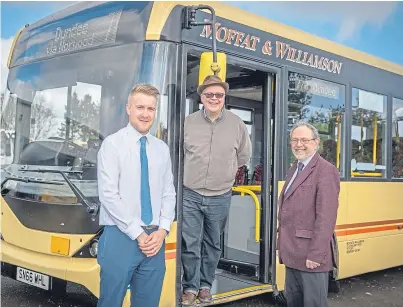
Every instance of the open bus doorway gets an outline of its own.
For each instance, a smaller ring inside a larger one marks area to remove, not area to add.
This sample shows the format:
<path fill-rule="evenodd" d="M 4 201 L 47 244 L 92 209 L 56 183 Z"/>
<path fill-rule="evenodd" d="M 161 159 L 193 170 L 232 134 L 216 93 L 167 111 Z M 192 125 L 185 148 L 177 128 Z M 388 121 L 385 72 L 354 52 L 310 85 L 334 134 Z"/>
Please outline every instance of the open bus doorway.
<path fill-rule="evenodd" d="M 221 237 L 222 252 L 211 293 L 223 297 L 248 292 L 252 288 L 270 289 L 271 271 L 270 267 L 273 262 L 272 257 L 271 243 L 273 214 L 271 204 L 273 190 L 269 190 L 272 185 L 272 136 L 273 110 L 275 75 L 243 65 L 230 57 L 227 66 L 226 82 L 230 84 L 230 89 L 226 96 L 225 105 L 227 109 L 240 117 L 247 127 L 252 144 L 252 156 L 245 166 L 239 167 L 235 180 L 229 215 L 224 232 Z M 200 52 L 194 51 L 187 54 L 186 116 L 201 109 L 202 104 L 197 93 Z"/>

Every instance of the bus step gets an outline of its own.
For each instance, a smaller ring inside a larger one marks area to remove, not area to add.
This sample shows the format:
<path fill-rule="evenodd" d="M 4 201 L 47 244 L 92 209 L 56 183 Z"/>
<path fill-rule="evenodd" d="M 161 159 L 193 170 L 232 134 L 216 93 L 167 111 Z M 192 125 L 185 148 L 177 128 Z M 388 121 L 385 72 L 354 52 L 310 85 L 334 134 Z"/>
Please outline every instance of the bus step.
<path fill-rule="evenodd" d="M 246 276 L 259 278 L 259 265 L 233 260 L 222 258 L 221 258 L 218 265 L 218 268 L 229 272 L 235 274 L 244 275 Z"/>

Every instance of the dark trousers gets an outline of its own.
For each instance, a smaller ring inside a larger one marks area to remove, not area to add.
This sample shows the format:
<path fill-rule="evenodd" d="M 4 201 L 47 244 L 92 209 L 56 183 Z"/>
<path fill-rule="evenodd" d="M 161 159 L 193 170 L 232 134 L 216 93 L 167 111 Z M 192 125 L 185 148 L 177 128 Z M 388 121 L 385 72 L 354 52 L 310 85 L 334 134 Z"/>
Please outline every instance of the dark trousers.
<path fill-rule="evenodd" d="M 328 307 L 328 302 L 327 298 L 328 290 L 329 272 L 306 272 L 286 267 L 285 292 L 288 307 Z"/>
<path fill-rule="evenodd" d="M 206 288 L 211 289 L 215 276 L 215 271 L 217 267 L 221 253 L 220 237 L 224 230 L 228 215 L 232 194 L 231 190 L 224 194 L 216 196 L 203 196 L 189 189 L 184 188 L 183 195 L 183 210 L 182 233 L 182 251 L 181 258 L 184 272 L 183 277 L 183 291 L 197 294 L 199 289 Z"/>
<path fill-rule="evenodd" d="M 154 257 L 148 257 L 140 250 L 137 240 L 133 241 L 116 226 L 105 226 L 103 233 L 100 238 L 98 249 L 98 262 L 101 268 L 100 276 L 101 280 L 100 287 L 100 295 L 97 307 L 115 307 L 122 306 L 124 298 L 128 289 L 131 291 L 131 307 L 158 307 L 165 273 L 165 242 L 162 246 L 159 252 Z M 148 234 L 158 229 L 144 230 Z"/>

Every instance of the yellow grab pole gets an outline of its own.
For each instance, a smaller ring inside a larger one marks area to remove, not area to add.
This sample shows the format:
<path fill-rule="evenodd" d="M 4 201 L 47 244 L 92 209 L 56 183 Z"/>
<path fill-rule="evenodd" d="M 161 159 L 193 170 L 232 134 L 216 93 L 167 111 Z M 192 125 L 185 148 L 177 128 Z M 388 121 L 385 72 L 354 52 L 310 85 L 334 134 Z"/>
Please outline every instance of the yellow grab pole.
<path fill-rule="evenodd" d="M 261 209 L 259 201 L 255 193 L 245 188 L 239 187 L 234 187 L 233 186 L 232 191 L 236 192 L 240 192 L 242 196 L 245 194 L 247 194 L 251 196 L 255 203 L 255 240 L 256 242 L 260 242 L 260 213 Z"/>
<path fill-rule="evenodd" d="M 375 164 L 376 166 L 377 154 L 377 120 L 375 116 L 374 120 L 374 124 L 373 141 L 373 164 Z"/>
<path fill-rule="evenodd" d="M 341 132 L 340 127 L 341 129 L 341 124 L 340 115 L 337 115 L 336 120 L 337 118 L 337 130 L 338 134 L 337 139 L 336 161 L 336 166 L 339 170 L 340 166 L 340 156 L 341 138 Z"/>

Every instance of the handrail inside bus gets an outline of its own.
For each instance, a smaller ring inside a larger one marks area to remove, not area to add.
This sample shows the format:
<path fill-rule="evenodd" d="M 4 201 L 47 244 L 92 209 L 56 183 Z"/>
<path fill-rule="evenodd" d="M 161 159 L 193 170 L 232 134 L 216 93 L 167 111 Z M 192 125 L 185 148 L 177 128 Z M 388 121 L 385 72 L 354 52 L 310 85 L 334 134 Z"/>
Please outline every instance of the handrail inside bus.
<path fill-rule="evenodd" d="M 377 120 L 375 116 L 374 118 L 373 125 L 374 123 L 373 132 L 373 164 L 377 165 L 376 164 L 377 156 Z"/>
<path fill-rule="evenodd" d="M 258 244 L 260 241 L 260 211 L 261 209 L 259 201 L 255 193 L 250 189 L 248 188 L 251 186 L 247 186 L 247 188 L 243 187 L 235 186 L 237 187 L 232 187 L 232 191 L 235 192 L 240 192 L 243 197 L 245 193 L 251 196 L 255 203 L 255 240 Z"/>
<path fill-rule="evenodd" d="M 245 189 L 256 192 L 261 192 L 261 185 L 238 185 L 235 187 Z"/>
<path fill-rule="evenodd" d="M 378 173 L 362 172 L 352 171 L 351 174 L 352 177 L 381 177 L 383 176 L 382 173 Z"/>

